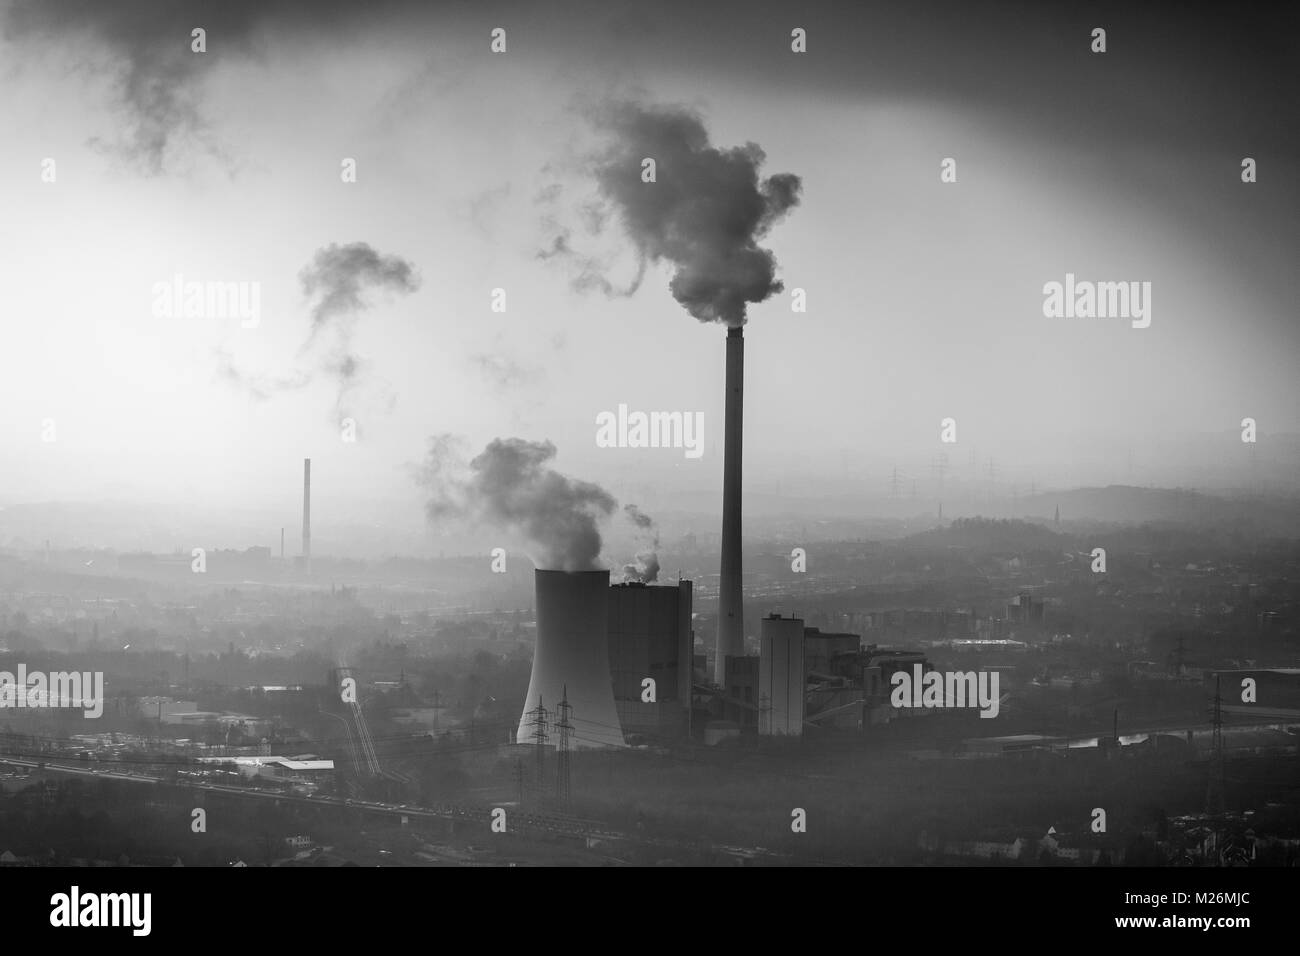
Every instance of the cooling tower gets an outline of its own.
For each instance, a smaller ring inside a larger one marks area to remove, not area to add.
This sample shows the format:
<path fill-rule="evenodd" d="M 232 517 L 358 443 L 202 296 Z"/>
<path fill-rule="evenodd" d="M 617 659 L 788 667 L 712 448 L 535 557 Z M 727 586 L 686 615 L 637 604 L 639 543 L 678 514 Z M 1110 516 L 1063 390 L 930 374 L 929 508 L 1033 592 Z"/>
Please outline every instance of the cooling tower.
<path fill-rule="evenodd" d="M 727 656 L 741 656 L 744 651 L 743 616 L 741 578 L 741 505 L 744 351 L 743 329 L 737 326 L 728 329 L 726 344 L 726 386 L 724 432 L 724 464 L 723 511 L 718 624 L 714 676 L 715 683 L 725 686 L 725 662 Z"/>
<path fill-rule="evenodd" d="M 608 651 L 608 571 L 570 572 L 536 569 L 535 574 L 537 636 L 528 694 L 515 739 L 519 743 L 534 743 L 534 724 L 529 714 L 538 706 L 539 698 L 547 712 L 548 745 L 555 746 L 559 737 L 554 727 L 557 707 L 566 690 L 573 730 L 570 743 L 574 749 L 625 745 L 614 699 Z"/>

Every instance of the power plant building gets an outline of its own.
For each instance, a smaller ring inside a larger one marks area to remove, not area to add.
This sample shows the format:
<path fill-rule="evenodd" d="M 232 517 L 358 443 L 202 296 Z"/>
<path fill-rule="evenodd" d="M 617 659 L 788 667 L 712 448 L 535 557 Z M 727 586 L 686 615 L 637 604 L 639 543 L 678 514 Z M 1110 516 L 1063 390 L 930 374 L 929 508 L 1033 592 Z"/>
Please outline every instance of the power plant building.
<path fill-rule="evenodd" d="M 804 622 L 801 618 L 772 615 L 761 620 L 759 671 L 759 733 L 763 735 L 802 736 L 805 708 Z"/>
<path fill-rule="evenodd" d="M 693 679 L 692 581 L 681 581 L 675 586 L 624 583 L 609 587 L 608 652 L 615 701 L 623 733 L 653 736 L 680 736 L 688 731 Z M 645 680 L 653 680 L 654 701 L 646 701 L 649 692 Z"/>
<path fill-rule="evenodd" d="M 822 632 L 818 627 L 806 627 L 804 640 L 806 671 L 810 678 L 828 678 L 845 677 L 855 680 L 861 676 L 858 661 L 861 648 L 861 638 L 858 634 Z"/>

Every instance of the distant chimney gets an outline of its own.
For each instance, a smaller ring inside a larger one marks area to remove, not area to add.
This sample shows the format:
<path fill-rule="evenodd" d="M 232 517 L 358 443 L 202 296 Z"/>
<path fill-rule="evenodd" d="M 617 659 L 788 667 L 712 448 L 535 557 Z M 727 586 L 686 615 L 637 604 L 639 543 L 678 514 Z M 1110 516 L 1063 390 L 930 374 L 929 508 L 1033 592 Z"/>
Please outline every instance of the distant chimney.
<path fill-rule="evenodd" d="M 304 567 L 307 573 L 311 573 L 311 533 L 310 516 L 311 494 L 311 459 L 304 459 L 303 500 L 303 521 L 302 540 Z"/>

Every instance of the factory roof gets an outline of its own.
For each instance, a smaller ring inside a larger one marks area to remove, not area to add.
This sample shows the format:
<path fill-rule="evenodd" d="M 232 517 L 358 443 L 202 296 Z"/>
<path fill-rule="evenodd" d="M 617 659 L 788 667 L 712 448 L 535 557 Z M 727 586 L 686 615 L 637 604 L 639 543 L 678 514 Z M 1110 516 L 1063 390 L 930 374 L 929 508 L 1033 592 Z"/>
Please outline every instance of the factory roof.
<path fill-rule="evenodd" d="M 289 770 L 305 771 L 320 770 L 334 770 L 334 764 L 333 760 L 295 760 L 279 756 L 236 756 L 232 757 L 213 757 L 199 758 L 201 762 L 218 763 L 233 763 L 237 765 L 258 767 L 268 765 L 277 765 Z"/>

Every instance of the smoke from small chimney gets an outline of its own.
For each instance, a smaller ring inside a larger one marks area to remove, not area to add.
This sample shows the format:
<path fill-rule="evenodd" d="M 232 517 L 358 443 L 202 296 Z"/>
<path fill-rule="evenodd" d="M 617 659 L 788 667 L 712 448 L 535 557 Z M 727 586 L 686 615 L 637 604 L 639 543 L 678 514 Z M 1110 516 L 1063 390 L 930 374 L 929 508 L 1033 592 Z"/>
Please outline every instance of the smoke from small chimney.
<path fill-rule="evenodd" d="M 652 518 L 645 514 L 634 504 L 627 504 L 623 510 L 629 519 L 645 537 L 652 537 L 651 549 L 638 551 L 633 562 L 623 566 L 624 582 L 636 582 L 648 584 L 656 581 L 660 570 L 660 563 L 657 553 L 659 546 L 659 535 Z"/>

